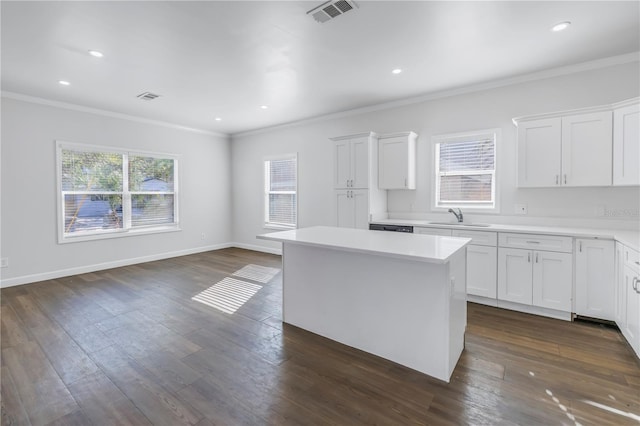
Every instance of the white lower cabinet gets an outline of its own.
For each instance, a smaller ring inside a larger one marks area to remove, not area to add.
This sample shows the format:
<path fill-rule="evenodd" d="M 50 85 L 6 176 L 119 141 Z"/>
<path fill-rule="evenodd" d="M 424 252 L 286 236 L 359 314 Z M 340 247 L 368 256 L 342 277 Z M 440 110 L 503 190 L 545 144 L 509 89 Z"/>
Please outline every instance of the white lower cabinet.
<path fill-rule="evenodd" d="M 498 299 L 528 305 L 532 305 L 533 267 L 531 260 L 532 251 L 528 250 L 508 248 L 499 248 L 498 255 L 498 290 L 497 288 Z"/>
<path fill-rule="evenodd" d="M 497 248 L 477 245 L 467 245 L 467 294 L 494 299 L 497 297 Z"/>
<path fill-rule="evenodd" d="M 614 276 L 615 256 L 615 244 L 612 240 L 576 239 L 575 266 L 575 314 L 611 321 L 615 320 L 615 298 L 616 294 L 615 287 L 611 281 Z"/>
<path fill-rule="evenodd" d="M 368 194 L 368 190 L 335 190 L 336 204 L 336 222 L 338 227 L 368 229 L 369 221 Z"/>
<path fill-rule="evenodd" d="M 624 320 L 623 327 L 621 327 L 622 333 L 634 350 L 636 355 L 640 357 L 640 290 L 638 281 L 640 278 L 640 273 L 625 265 L 624 278 L 625 297 Z"/>
<path fill-rule="evenodd" d="M 473 301 L 488 304 L 495 306 L 495 302 L 497 295 L 497 233 L 495 232 L 456 229 L 452 231 L 452 236 L 456 237 L 471 238 L 471 242 L 467 247 L 467 294 L 473 296 L 478 296 L 487 300 L 474 298 Z"/>
<path fill-rule="evenodd" d="M 615 316 L 616 322 L 623 335 L 638 357 L 640 357 L 640 254 L 636 251 L 629 248 L 621 244 L 617 244 L 616 249 L 616 254 L 621 254 L 616 265 L 616 277 L 617 281 L 616 286 L 617 290 L 616 295 L 616 309 Z"/>
<path fill-rule="evenodd" d="M 572 309 L 573 270 L 572 241 L 571 237 L 553 236 L 539 236 L 523 234 L 500 234 L 500 246 L 498 250 L 498 281 L 497 295 L 499 306 L 502 301 L 542 308 L 566 313 L 562 316 L 568 320 Z M 559 251 L 536 250 L 516 247 L 547 247 L 556 247 Z"/>
<path fill-rule="evenodd" d="M 572 311 L 572 255 L 569 253 L 561 253 L 553 252 L 537 251 L 532 253 L 533 263 L 533 305 L 545 308 L 568 312 Z"/>

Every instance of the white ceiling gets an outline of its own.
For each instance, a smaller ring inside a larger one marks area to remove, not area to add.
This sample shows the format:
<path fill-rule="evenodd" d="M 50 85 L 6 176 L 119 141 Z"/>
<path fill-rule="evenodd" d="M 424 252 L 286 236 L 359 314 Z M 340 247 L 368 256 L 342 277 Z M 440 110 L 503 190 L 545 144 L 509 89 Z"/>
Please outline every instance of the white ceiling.
<path fill-rule="evenodd" d="M 245 1 L 155 2 L 135 1 L 23 2 L 1 1 L 1 52 L 2 90 L 183 125 L 189 127 L 231 134 L 426 94 L 639 51 L 640 47 L 640 1 L 505 2 L 357 1 L 358 8 L 321 25 L 305 13 L 323 1 Z M 567 20 L 573 23 L 568 30 L 557 33 L 550 32 L 551 25 Z M 148 90 L 163 96 L 153 101 L 141 101 L 135 96 Z M 89 49 L 101 50 L 105 56 L 99 60 L 86 54 Z M 392 68 L 403 68 L 401 75 L 391 75 Z M 57 80 L 69 80 L 71 86 L 60 86 Z"/>

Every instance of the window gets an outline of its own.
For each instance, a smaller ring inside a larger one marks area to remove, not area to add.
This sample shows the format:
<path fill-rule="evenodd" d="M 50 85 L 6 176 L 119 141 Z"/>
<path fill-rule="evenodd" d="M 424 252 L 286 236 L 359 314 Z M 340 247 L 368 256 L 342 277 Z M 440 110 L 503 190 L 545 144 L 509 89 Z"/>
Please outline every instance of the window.
<path fill-rule="evenodd" d="M 266 160 L 264 161 L 265 183 L 265 226 L 277 228 L 295 228 L 297 224 L 297 157 L 295 154 Z"/>
<path fill-rule="evenodd" d="M 499 130 L 494 130 L 438 136 L 433 138 L 435 146 L 435 208 L 449 208 L 453 207 L 486 210 L 496 210 L 496 181 L 495 177 L 496 141 Z"/>
<path fill-rule="evenodd" d="M 57 142 L 59 218 L 59 242 L 67 242 L 127 235 L 138 232 L 151 232 L 177 229 L 177 157 L 163 154 L 137 153 L 90 146 Z"/>

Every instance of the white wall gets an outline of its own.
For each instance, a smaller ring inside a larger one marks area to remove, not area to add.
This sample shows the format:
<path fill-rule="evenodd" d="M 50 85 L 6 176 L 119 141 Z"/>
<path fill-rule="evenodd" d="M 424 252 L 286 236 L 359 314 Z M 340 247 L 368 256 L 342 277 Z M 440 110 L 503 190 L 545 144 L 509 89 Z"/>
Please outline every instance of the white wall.
<path fill-rule="evenodd" d="M 9 267 L 2 269 L 2 286 L 12 285 L 140 261 L 202 251 L 227 245 L 232 240 L 230 226 L 230 150 L 228 138 L 78 111 L 6 98 L 2 98 L 1 191 L 1 256 L 9 259 Z M 55 140 L 176 154 L 180 155 L 179 172 L 179 215 L 181 231 L 65 244 L 57 244 Z"/>
<path fill-rule="evenodd" d="M 639 66 L 637 62 L 530 81 L 393 108 L 294 125 L 232 137 L 233 213 L 233 234 L 236 244 L 247 247 L 263 247 L 271 251 L 279 246 L 254 238 L 257 234 L 268 232 L 263 227 L 263 192 L 262 160 L 265 156 L 291 152 L 299 152 L 299 227 L 332 223 L 332 145 L 328 137 L 372 131 L 384 133 L 412 130 L 419 134 L 417 149 L 417 189 L 413 191 L 389 191 L 388 208 L 391 216 L 421 219 L 446 218 L 430 212 L 432 158 L 431 135 L 494 128 L 501 128 L 502 140 L 498 148 L 498 174 L 500 215 L 470 215 L 471 219 L 501 223 L 509 222 L 532 223 L 581 224 L 585 226 L 638 228 L 638 216 L 613 219 L 597 215 L 597 207 L 604 204 L 608 211 L 639 210 L 639 188 L 578 188 L 516 189 L 516 129 L 511 121 L 513 117 L 607 104 L 638 96 L 640 92 Z M 527 204 L 528 216 L 514 216 L 515 203 Z"/>

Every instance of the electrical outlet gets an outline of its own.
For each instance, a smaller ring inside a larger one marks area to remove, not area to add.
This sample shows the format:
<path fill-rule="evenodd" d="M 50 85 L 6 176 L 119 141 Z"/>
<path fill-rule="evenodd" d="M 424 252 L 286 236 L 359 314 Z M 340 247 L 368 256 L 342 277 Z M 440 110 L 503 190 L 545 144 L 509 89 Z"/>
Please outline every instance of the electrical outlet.
<path fill-rule="evenodd" d="M 9 266 L 9 262 L 8 258 L 1 258 L 0 261 L 0 268 L 5 268 Z"/>
<path fill-rule="evenodd" d="M 527 213 L 527 205 L 525 204 L 516 204 L 515 207 L 515 213 L 519 215 L 526 215 Z"/>
<path fill-rule="evenodd" d="M 205 238 L 205 233 L 202 233 L 201 236 L 201 240 L 204 240 Z"/>

